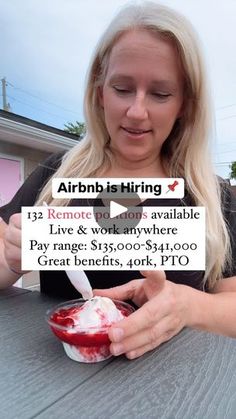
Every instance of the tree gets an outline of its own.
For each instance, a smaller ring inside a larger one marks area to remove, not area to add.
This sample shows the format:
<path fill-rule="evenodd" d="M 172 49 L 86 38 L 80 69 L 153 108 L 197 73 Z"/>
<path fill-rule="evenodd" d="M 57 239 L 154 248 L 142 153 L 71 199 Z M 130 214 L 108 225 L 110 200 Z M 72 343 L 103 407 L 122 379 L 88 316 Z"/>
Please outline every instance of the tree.
<path fill-rule="evenodd" d="M 234 162 L 232 162 L 230 166 L 231 171 L 229 177 L 230 175 L 230 179 L 236 179 L 236 161 Z"/>
<path fill-rule="evenodd" d="M 65 131 L 76 135 L 80 137 L 81 138 L 85 135 L 86 129 L 85 123 L 82 123 L 77 121 L 74 123 L 69 122 L 63 126 L 65 127 L 64 129 Z"/>

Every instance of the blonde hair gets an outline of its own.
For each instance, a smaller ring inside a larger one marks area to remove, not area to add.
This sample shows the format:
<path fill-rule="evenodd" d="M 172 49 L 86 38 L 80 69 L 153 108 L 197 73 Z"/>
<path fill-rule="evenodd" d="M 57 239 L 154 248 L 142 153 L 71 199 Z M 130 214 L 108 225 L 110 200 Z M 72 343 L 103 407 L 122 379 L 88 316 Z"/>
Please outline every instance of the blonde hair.
<path fill-rule="evenodd" d="M 103 112 L 98 100 L 98 87 L 102 85 L 106 75 L 111 51 L 114 45 L 122 34 L 131 30 L 144 29 L 158 35 L 171 42 L 177 48 L 184 79 L 184 104 L 182 117 L 176 121 L 171 133 L 162 147 L 161 154 L 163 164 L 169 177 L 184 177 L 186 184 L 186 188 L 196 205 L 206 207 L 206 268 L 203 286 L 206 282 L 210 289 L 222 275 L 222 271 L 230 260 L 230 242 L 221 207 L 220 185 L 213 171 L 209 156 L 209 140 L 212 121 L 210 101 L 204 65 L 199 46 L 199 41 L 194 29 L 184 16 L 165 6 L 150 2 L 144 2 L 140 4 L 131 4 L 123 8 L 113 20 L 99 41 L 91 61 L 88 73 L 84 101 L 84 110 L 87 132 L 85 138 L 65 155 L 61 165 L 52 177 L 91 177 L 100 176 L 111 164 L 112 156 L 109 146 L 109 135 L 106 128 Z M 69 200 L 61 199 L 53 200 L 51 194 L 51 178 L 40 195 L 37 205 L 45 201 L 52 205 L 68 205 Z"/>

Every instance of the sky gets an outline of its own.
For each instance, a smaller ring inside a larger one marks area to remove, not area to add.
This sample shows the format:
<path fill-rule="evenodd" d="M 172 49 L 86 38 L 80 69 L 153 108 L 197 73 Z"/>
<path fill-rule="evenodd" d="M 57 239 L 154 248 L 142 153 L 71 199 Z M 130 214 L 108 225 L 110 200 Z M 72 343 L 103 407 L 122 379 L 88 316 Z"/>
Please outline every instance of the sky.
<path fill-rule="evenodd" d="M 100 36 L 113 17 L 128 0 L 0 0 L 0 29 L 1 33 L 0 54 L 0 79 L 5 77 L 7 81 L 7 100 L 13 112 L 61 129 L 69 122 L 84 121 L 83 112 L 83 98 L 85 77 L 91 55 Z M 206 59 L 215 113 L 215 133 L 212 140 L 212 155 L 216 173 L 223 177 L 228 177 L 230 171 L 229 166 L 232 161 L 236 161 L 236 0 L 162 0 L 161 3 L 172 7 L 185 15 L 192 23 L 198 32 Z M 0 104 L 2 108 L 2 91 L 0 91 Z"/>

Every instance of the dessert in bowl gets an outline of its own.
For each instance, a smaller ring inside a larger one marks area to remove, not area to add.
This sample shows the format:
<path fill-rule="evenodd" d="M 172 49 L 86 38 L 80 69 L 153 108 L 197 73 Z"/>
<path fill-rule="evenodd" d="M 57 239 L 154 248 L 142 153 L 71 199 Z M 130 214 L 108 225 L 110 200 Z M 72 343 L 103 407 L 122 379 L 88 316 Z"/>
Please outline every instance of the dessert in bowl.
<path fill-rule="evenodd" d="M 111 325 L 128 316 L 134 311 L 133 307 L 125 302 L 113 300 L 106 297 L 94 297 L 88 300 L 80 299 L 64 302 L 49 310 L 46 315 L 46 319 L 52 331 L 61 341 L 67 355 L 72 359 L 76 361 L 89 363 L 102 361 L 112 356 L 109 349 L 110 343 L 108 335 L 108 330 Z"/>

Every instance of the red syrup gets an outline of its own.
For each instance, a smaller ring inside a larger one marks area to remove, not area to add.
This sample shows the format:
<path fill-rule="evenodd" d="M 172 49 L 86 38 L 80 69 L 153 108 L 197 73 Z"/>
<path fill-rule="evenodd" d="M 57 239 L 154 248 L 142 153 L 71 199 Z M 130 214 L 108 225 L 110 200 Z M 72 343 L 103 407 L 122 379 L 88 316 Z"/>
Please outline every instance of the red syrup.
<path fill-rule="evenodd" d="M 68 344 L 79 346 L 80 352 L 84 352 L 84 356 L 89 358 L 97 355 L 99 349 L 102 345 L 101 349 L 104 353 L 105 358 L 109 353 L 109 348 L 110 342 L 107 331 L 111 324 L 103 324 L 102 328 L 95 327 L 93 332 L 92 326 L 87 330 L 78 330 L 74 322 L 73 317 L 76 314 L 77 319 L 79 317 L 79 313 L 84 307 L 74 306 L 72 307 L 57 309 L 50 317 L 50 321 L 55 323 L 55 328 L 51 323 L 50 326 L 55 335 L 62 341 Z M 126 306 L 119 302 L 114 301 L 115 305 L 125 317 L 129 316 L 133 312 L 133 308 L 130 306 Z M 102 314 L 102 320 L 105 320 L 105 316 Z M 65 326 L 68 330 L 64 329 Z M 57 324 L 59 328 L 56 327 Z"/>

